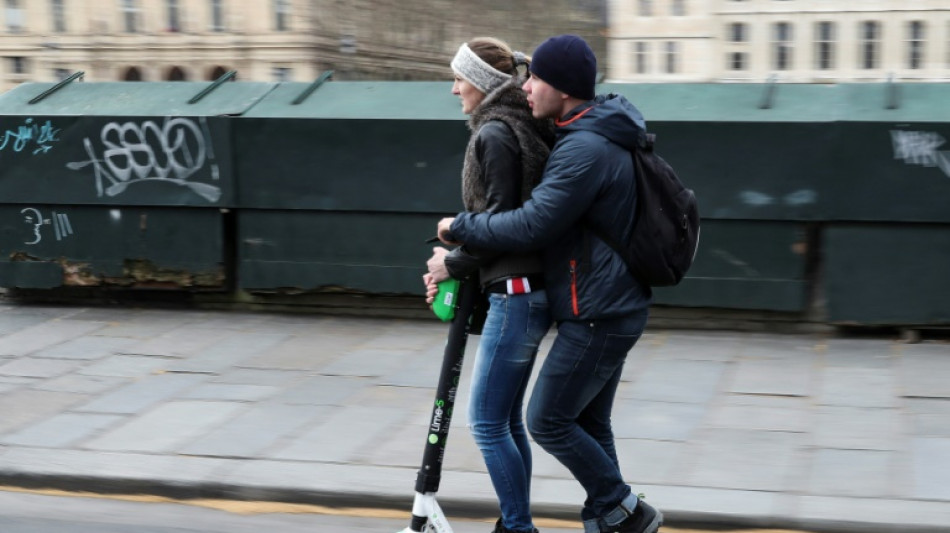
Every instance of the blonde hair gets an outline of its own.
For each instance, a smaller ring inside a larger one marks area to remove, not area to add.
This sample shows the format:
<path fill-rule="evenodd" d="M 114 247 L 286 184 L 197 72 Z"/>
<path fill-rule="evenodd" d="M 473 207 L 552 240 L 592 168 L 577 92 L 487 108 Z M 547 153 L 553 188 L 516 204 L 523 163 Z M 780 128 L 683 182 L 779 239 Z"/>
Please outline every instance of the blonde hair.
<path fill-rule="evenodd" d="M 530 64 L 531 58 L 523 53 L 512 50 L 508 44 L 499 39 L 491 37 L 476 37 L 466 43 L 469 48 L 481 59 L 486 63 L 500 72 L 511 75 L 518 75 L 517 67 L 523 65 L 527 68 Z"/>

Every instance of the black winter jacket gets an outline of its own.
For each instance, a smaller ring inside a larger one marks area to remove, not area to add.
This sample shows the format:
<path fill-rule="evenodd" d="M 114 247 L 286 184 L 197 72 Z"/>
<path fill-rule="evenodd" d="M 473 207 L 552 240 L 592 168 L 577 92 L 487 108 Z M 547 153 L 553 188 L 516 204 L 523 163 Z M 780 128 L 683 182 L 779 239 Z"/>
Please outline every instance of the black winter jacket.
<path fill-rule="evenodd" d="M 645 123 L 639 111 L 623 97 L 613 94 L 600 96 L 570 112 L 557 123 L 557 140 L 548 160 L 542 180 L 522 207 L 511 211 L 492 213 L 460 213 L 451 226 L 451 237 L 468 245 L 504 251 L 543 250 L 546 286 L 553 317 L 557 320 L 591 320 L 613 318 L 633 314 L 649 307 L 652 297 L 650 288 L 638 283 L 615 251 L 589 231 L 592 224 L 601 228 L 617 241 L 625 241 L 632 231 L 636 193 L 631 150 L 645 130 Z"/>
<path fill-rule="evenodd" d="M 463 201 L 466 209 L 475 212 L 496 212 L 518 208 L 530 195 L 531 191 L 540 181 L 544 166 L 554 140 L 554 127 L 552 121 L 534 119 L 521 86 L 522 79 L 514 77 L 485 97 L 473 112 L 468 122 L 472 134 L 466 151 L 462 177 Z M 502 253 L 463 245 L 446 256 L 445 264 L 450 275 L 457 279 L 464 279 L 477 270 L 483 286 L 506 277 L 540 274 L 542 270 L 540 254 L 521 250 Z"/>

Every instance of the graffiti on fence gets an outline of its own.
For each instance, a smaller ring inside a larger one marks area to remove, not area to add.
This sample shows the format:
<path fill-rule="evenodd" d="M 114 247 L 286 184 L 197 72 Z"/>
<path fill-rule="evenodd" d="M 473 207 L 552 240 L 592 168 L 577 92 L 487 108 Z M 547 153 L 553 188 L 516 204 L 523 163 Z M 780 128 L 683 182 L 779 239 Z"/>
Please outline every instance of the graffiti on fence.
<path fill-rule="evenodd" d="M 73 230 L 67 214 L 62 213 L 52 212 L 50 218 L 45 218 L 42 213 L 38 209 L 31 207 L 26 207 L 19 212 L 24 215 L 24 222 L 32 227 L 32 241 L 23 241 L 27 245 L 32 245 L 39 244 L 42 240 L 44 226 L 52 226 L 56 240 L 60 241 L 73 234 Z"/>
<path fill-rule="evenodd" d="M 894 158 L 902 160 L 907 164 L 928 167 L 938 167 L 950 178 L 950 151 L 942 151 L 938 150 L 946 141 L 942 136 L 934 132 L 899 130 L 891 130 L 891 135 L 894 152 Z"/>
<path fill-rule="evenodd" d="M 205 120 L 196 121 L 188 118 L 166 118 L 160 123 L 150 120 L 142 122 L 110 122 L 101 128 L 98 145 L 88 137 L 82 141 L 89 159 L 67 163 L 67 169 L 78 170 L 91 166 L 94 173 L 98 196 L 116 196 L 132 185 L 145 182 L 166 182 L 185 187 L 211 202 L 217 202 L 221 195 L 221 187 L 193 180 L 194 175 L 208 167 L 213 180 L 219 180 L 219 168 L 215 159 L 209 131 Z"/>
<path fill-rule="evenodd" d="M 27 150 L 32 150 L 32 154 L 47 153 L 52 147 L 51 143 L 59 141 L 58 136 L 60 130 L 54 127 L 49 119 L 42 123 L 35 122 L 33 118 L 26 118 L 23 123 L 11 129 L 7 129 L 0 134 L 0 153 L 8 149 L 18 153 Z"/>

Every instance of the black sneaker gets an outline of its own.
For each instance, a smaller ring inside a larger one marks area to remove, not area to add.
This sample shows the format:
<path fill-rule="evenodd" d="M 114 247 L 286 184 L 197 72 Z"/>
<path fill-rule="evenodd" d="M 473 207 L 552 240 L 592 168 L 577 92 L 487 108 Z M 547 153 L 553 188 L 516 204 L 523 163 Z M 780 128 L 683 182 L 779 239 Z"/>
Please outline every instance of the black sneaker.
<path fill-rule="evenodd" d="M 506 528 L 502 523 L 502 518 L 500 518 L 496 521 L 495 528 L 491 533 L 517 533 L 516 531 Z M 534 528 L 532 533 L 539 533 L 538 529 Z"/>
<path fill-rule="evenodd" d="M 633 513 L 622 522 L 608 530 L 611 533 L 654 533 L 658 532 L 659 528 L 663 523 L 663 516 L 661 512 L 649 505 L 641 499 L 638 503 Z"/>

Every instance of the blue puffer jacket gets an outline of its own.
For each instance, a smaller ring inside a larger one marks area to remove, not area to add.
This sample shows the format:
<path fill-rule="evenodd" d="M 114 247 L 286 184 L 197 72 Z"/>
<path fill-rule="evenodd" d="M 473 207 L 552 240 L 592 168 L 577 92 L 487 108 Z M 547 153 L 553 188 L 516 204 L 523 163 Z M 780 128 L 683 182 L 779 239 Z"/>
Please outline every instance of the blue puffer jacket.
<path fill-rule="evenodd" d="M 645 130 L 644 120 L 640 112 L 621 95 L 602 95 L 570 112 L 558 122 L 557 140 L 548 160 L 541 183 L 534 190 L 530 199 L 520 209 L 494 213 L 460 213 L 451 226 L 452 238 L 472 246 L 508 251 L 543 250 L 546 286 L 553 316 L 557 320 L 590 320 L 611 318 L 632 314 L 648 307 L 652 298 L 650 288 L 639 284 L 630 273 L 619 255 L 590 231 L 591 226 L 599 227 L 617 241 L 624 242 L 632 230 L 636 190 L 630 151 Z"/>

